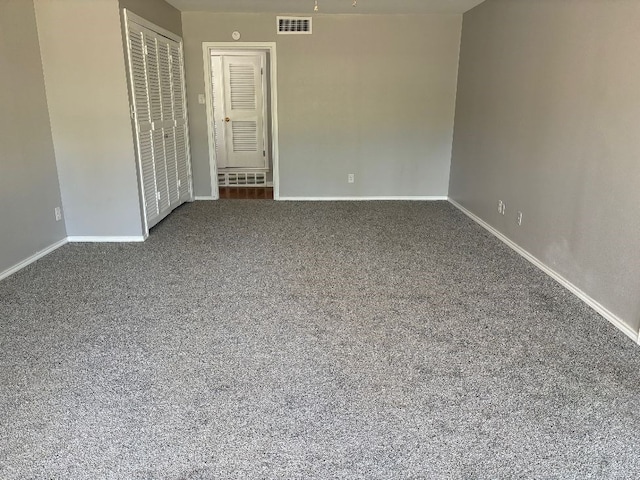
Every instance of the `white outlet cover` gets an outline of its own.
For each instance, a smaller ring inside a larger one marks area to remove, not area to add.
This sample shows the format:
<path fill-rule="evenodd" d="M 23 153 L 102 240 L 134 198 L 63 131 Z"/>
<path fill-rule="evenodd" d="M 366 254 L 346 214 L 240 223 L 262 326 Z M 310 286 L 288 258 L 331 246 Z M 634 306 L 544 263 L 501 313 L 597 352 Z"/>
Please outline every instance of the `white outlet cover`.
<path fill-rule="evenodd" d="M 206 99 L 204 94 L 198 94 L 198 103 L 200 104 L 204 104 L 206 103 Z"/>

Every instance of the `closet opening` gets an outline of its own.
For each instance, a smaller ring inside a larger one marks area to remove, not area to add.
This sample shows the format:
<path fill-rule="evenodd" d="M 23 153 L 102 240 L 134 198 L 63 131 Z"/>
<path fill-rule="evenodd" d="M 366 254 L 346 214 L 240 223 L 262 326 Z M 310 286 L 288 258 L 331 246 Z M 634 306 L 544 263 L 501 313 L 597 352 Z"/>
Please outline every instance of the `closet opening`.
<path fill-rule="evenodd" d="M 123 14 L 127 47 L 126 56 L 130 98 L 131 118 L 135 135 L 135 146 L 140 195 L 146 238 L 150 229 L 183 203 L 193 201 L 193 191 L 185 85 L 183 41 L 180 37 L 124 9 Z"/>

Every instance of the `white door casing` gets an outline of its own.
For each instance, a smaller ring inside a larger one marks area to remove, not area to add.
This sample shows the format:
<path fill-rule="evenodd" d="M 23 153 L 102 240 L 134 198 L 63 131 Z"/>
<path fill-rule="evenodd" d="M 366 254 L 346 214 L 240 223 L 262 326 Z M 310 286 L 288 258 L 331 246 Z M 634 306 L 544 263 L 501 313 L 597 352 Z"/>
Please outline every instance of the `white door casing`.
<path fill-rule="evenodd" d="M 270 114 L 267 118 L 270 122 L 268 132 L 270 139 L 266 153 L 266 158 L 271 160 L 273 176 L 274 199 L 279 200 L 279 162 L 277 76 L 277 55 L 275 42 L 203 42 L 203 55 L 206 104 L 209 145 L 209 158 L 211 190 L 211 199 L 219 199 L 218 188 L 218 169 L 217 160 L 222 139 L 214 127 L 214 104 L 219 105 L 223 101 L 214 99 L 214 86 L 214 79 L 212 71 L 212 56 L 232 53 L 237 55 L 244 52 L 251 54 L 257 52 L 264 52 L 268 54 L 267 58 L 268 66 L 264 71 L 268 78 L 269 87 L 267 91 Z"/>
<path fill-rule="evenodd" d="M 228 168 L 268 170 L 269 160 L 265 127 L 266 123 L 266 104 L 265 100 L 266 80 L 264 73 L 266 58 L 266 52 L 236 52 L 221 54 L 212 54 L 211 60 L 214 124 L 215 138 L 219 141 L 216 145 L 217 165 L 220 169 Z"/>

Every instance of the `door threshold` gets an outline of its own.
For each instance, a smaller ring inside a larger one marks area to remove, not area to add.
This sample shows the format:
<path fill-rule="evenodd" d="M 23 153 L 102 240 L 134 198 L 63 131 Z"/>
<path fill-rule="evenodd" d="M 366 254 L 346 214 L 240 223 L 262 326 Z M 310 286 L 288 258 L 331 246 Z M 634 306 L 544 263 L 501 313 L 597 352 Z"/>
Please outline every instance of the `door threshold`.
<path fill-rule="evenodd" d="M 274 196 L 273 191 L 273 187 L 236 186 L 231 187 L 228 186 L 224 187 L 219 187 L 219 199 L 247 199 L 251 200 L 255 199 L 266 200 L 273 200 Z"/>

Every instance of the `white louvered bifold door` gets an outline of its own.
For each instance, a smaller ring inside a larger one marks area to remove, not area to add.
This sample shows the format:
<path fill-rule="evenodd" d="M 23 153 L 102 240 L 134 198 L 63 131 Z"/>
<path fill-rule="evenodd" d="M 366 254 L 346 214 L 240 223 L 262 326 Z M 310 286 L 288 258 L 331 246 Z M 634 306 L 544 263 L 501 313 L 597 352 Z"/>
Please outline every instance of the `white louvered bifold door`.
<path fill-rule="evenodd" d="M 158 39 L 158 60 L 161 98 L 162 112 L 162 127 L 164 142 L 165 160 L 167 176 L 168 194 L 168 199 L 169 205 L 172 209 L 179 205 L 178 174 L 177 170 L 175 136 L 175 128 L 173 102 L 173 94 L 171 74 L 171 59 L 170 46 L 167 39 Z"/>
<path fill-rule="evenodd" d="M 142 194 L 144 202 L 147 228 L 151 228 L 181 203 L 193 200 L 188 135 L 188 128 L 184 88 L 183 52 L 181 43 L 172 39 L 172 34 L 161 34 L 129 19 L 127 25 L 130 84 L 137 137 L 136 141 Z M 149 23 L 136 17 L 143 25 Z"/>
<path fill-rule="evenodd" d="M 170 212 L 169 192 L 166 161 L 165 157 L 162 104 L 162 99 L 160 83 L 160 62 L 158 48 L 158 40 L 151 33 L 145 34 L 146 58 L 152 126 L 152 138 L 154 157 L 154 163 L 156 174 L 156 187 L 161 218 Z"/>
<path fill-rule="evenodd" d="M 264 168 L 266 161 L 263 110 L 264 96 L 262 86 L 262 55 L 257 55 L 223 55 L 224 99 L 226 113 L 225 124 L 225 131 L 227 152 L 227 163 L 228 167 Z"/>
<path fill-rule="evenodd" d="M 190 159 L 188 139 L 188 135 L 184 89 L 184 78 L 183 57 L 181 45 L 176 42 L 169 42 L 171 59 L 171 77 L 173 93 L 173 107 L 175 126 L 175 141 L 179 196 L 180 202 L 188 201 L 192 199 L 192 189 Z"/>
<path fill-rule="evenodd" d="M 152 126 L 149 101 L 147 76 L 144 32 L 138 25 L 130 23 L 128 26 L 129 44 L 130 75 L 135 113 L 139 167 L 142 193 L 144 203 L 146 223 L 151 226 L 158 221 L 160 212 L 157 197 L 153 142 L 152 137 Z"/>

